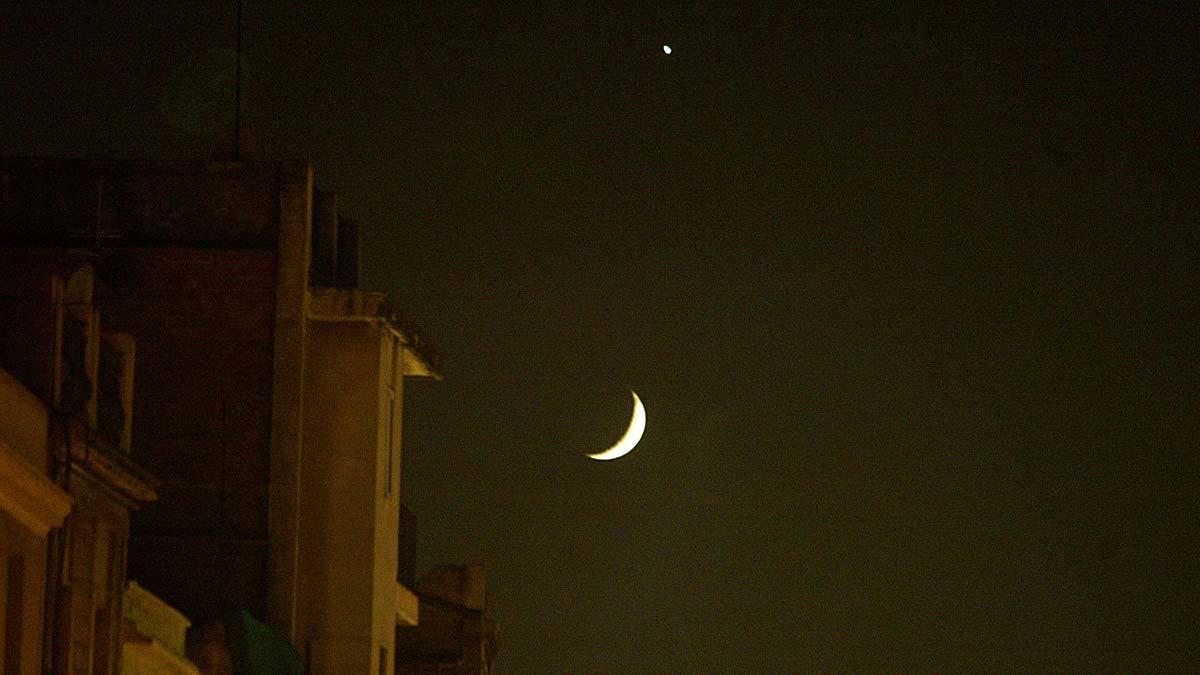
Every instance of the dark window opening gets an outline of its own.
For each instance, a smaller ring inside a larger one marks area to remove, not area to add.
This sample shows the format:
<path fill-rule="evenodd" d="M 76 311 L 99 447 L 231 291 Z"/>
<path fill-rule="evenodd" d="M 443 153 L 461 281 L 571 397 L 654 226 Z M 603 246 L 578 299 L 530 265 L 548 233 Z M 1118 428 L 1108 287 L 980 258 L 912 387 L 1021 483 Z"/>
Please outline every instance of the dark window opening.
<path fill-rule="evenodd" d="M 115 448 L 121 448 L 127 417 L 122 395 L 122 381 L 125 370 L 125 355 L 122 351 L 111 346 L 106 341 L 102 341 L 97 379 L 97 432 Z"/>
<path fill-rule="evenodd" d="M 60 408 L 68 414 L 77 414 L 83 412 L 91 395 L 92 384 L 88 376 L 87 361 L 87 346 L 88 338 L 87 323 L 67 311 L 63 317 L 62 372 L 60 395 Z"/>

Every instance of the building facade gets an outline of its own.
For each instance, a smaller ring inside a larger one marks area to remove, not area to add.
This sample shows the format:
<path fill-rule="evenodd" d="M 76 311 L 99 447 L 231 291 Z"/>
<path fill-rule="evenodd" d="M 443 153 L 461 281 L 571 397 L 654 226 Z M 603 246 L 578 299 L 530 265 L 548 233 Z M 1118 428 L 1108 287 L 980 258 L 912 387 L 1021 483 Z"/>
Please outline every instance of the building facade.
<path fill-rule="evenodd" d="M 51 520 L 42 515 L 36 549 L 27 545 L 20 558 L 14 557 L 15 530 L 6 526 L 2 545 L 9 553 L 9 582 L 24 577 L 27 592 L 24 599 L 13 596 L 4 617 L 8 628 L 21 621 L 26 637 L 18 649 L 6 649 L 5 672 L 118 673 L 127 636 L 123 607 L 126 588 L 126 557 L 131 511 L 156 498 L 153 479 L 130 458 L 135 344 L 131 336 L 110 330 L 95 303 L 94 255 L 83 250 L 15 246 L 0 250 L 0 306 L 8 319 L 0 330 L 0 364 L 18 374 L 0 377 L 0 417 L 10 443 L 26 449 L 23 466 L 5 465 L 3 483 L 23 485 L 25 493 L 42 495 L 42 502 L 57 503 Z"/>
<path fill-rule="evenodd" d="M 108 340 L 88 336 L 94 353 L 137 355 L 138 369 L 131 395 L 115 404 L 110 395 L 82 404 L 97 431 L 116 452 L 120 501 L 159 498 L 134 513 L 130 529 L 102 530 L 80 519 L 78 555 L 88 548 L 115 569 L 125 563 L 112 557 L 129 536 L 128 567 L 136 581 L 196 622 L 195 635 L 253 635 L 263 623 L 314 673 L 393 672 L 395 627 L 417 621 L 416 597 L 398 581 L 399 457 L 404 377 L 437 377 L 436 362 L 413 331 L 402 329 L 380 295 L 358 289 L 361 243 L 358 225 L 339 216 L 335 194 L 315 191 L 312 168 L 303 162 L 135 162 L 75 160 L 11 160 L 0 163 L 0 239 L 8 243 L 0 263 L 88 258 L 94 275 L 89 304 L 111 334 Z M 118 603 L 123 586 L 107 582 L 88 587 L 94 607 L 102 595 Z M 91 622 L 116 634 L 119 606 Z M 100 391 L 117 376 L 112 365 L 95 376 Z M 141 465 L 159 480 L 153 485 L 139 472 Z M 230 643 L 233 662 L 247 653 Z M 81 492 L 76 501 L 100 508 Z M 114 423 L 128 414 L 128 426 Z"/>
<path fill-rule="evenodd" d="M 0 369 L 0 573 L 0 636 L 0 665 L 4 673 L 41 673 L 44 635 L 49 539 L 52 530 L 61 527 L 73 503 L 69 495 L 46 475 L 49 416 L 45 404 L 4 369 Z"/>
<path fill-rule="evenodd" d="M 307 447 L 316 448 L 302 459 L 301 482 L 302 503 L 300 584 L 311 591 L 301 598 L 299 636 L 313 672 L 331 672 L 335 663 L 351 672 L 388 672 L 394 654 L 394 628 L 417 623 L 417 597 L 399 581 L 400 451 L 403 386 L 405 376 L 432 376 L 426 365 L 405 348 L 406 336 L 387 320 L 382 294 L 357 290 L 324 288 L 311 291 L 308 318 L 304 395 L 308 410 L 303 431 Z"/>
<path fill-rule="evenodd" d="M 188 618 L 135 582 L 130 580 L 125 588 L 123 599 L 123 634 L 122 655 L 120 671 L 122 675 L 199 675 L 199 668 L 185 657 L 186 633 L 191 622 Z"/>

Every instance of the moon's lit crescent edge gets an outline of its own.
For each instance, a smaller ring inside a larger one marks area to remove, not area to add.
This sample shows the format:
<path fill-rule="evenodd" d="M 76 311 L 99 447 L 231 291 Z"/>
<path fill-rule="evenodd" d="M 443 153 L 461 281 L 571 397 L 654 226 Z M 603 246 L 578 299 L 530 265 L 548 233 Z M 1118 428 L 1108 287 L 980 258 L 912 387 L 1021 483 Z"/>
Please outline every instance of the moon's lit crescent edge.
<path fill-rule="evenodd" d="M 646 424 L 645 408 L 636 393 L 631 391 L 634 404 L 633 414 L 628 428 L 625 433 L 617 443 L 604 452 L 586 455 L 591 458 L 604 461 L 618 458 L 630 452 L 639 442 L 644 432 Z"/>

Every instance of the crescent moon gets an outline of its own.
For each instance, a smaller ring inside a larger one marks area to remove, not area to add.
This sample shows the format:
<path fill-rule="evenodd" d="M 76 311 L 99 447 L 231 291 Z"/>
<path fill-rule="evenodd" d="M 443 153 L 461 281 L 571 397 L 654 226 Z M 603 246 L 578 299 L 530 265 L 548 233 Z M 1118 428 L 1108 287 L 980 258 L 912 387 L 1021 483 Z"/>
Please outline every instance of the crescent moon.
<path fill-rule="evenodd" d="M 631 391 L 634 405 L 631 421 L 625 433 L 617 443 L 604 452 L 586 455 L 595 460 L 612 460 L 623 456 L 630 452 L 639 442 L 644 432 L 646 424 L 646 416 L 645 409 L 637 394 Z"/>

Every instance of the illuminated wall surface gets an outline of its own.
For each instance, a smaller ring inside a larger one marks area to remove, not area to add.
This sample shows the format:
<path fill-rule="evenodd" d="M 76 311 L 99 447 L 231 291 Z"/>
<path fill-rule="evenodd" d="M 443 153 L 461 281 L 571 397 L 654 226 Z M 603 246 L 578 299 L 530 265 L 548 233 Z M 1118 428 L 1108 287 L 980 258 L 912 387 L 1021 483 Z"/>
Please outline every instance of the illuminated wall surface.
<path fill-rule="evenodd" d="M 42 634 L 47 574 L 47 537 L 50 530 L 61 525 L 71 505 L 69 497 L 45 475 L 48 416 L 44 404 L 6 371 L 0 368 L 0 609 L 0 664 L 6 673 L 33 673 L 42 667 Z"/>
<path fill-rule="evenodd" d="M 296 641 L 308 651 L 311 665 L 318 672 L 336 672 L 339 667 L 358 672 L 370 672 L 381 654 L 393 655 L 394 632 L 397 624 L 397 568 L 400 485 L 400 406 L 402 393 L 404 348 L 398 335 L 383 321 L 366 313 L 328 314 L 309 320 L 306 336 L 305 419 L 301 495 L 300 554 L 300 630 Z M 312 313 L 322 310 L 313 302 Z"/>

